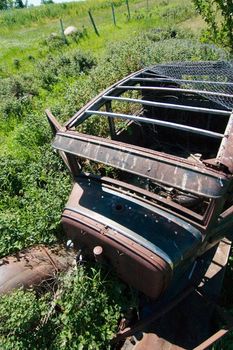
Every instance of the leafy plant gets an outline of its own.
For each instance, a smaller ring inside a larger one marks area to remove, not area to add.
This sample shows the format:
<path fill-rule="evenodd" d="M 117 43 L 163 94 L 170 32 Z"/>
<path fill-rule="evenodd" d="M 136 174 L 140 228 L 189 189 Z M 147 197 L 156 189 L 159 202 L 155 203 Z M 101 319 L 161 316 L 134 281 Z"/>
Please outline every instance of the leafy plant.
<path fill-rule="evenodd" d="M 233 52 L 233 4 L 232 0 L 193 0 L 194 3 L 197 9 L 200 13 L 206 22 L 208 27 L 204 35 L 204 39 L 210 40 L 214 42 L 227 47 Z"/>
<path fill-rule="evenodd" d="M 114 275 L 106 275 L 106 271 L 97 266 L 94 268 L 79 266 L 77 270 L 63 276 L 58 279 L 54 290 L 48 289 L 45 295 L 37 295 L 32 291 L 25 292 L 19 290 L 10 295 L 2 296 L 0 300 L 0 340 L 2 348 L 9 350 L 39 349 L 64 350 L 82 349 L 87 350 L 110 349 L 109 343 L 117 328 L 118 322 L 123 312 L 130 308 L 135 307 L 136 303 L 136 294 L 134 293 L 122 283 L 119 282 Z"/>

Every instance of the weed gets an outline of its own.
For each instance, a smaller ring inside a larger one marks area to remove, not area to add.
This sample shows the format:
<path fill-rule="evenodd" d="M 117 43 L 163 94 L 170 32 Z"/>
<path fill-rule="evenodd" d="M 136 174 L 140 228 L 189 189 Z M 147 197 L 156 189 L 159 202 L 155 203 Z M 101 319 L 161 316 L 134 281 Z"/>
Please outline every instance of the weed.
<path fill-rule="evenodd" d="M 87 350 L 110 349 L 109 343 L 111 339 L 116 331 L 119 319 L 123 311 L 130 307 L 134 307 L 136 303 L 136 295 L 131 292 L 124 284 L 119 282 L 114 275 L 106 275 L 107 272 L 97 266 L 94 268 L 80 266 L 78 270 L 59 278 L 56 291 L 49 290 L 45 295 L 38 296 L 33 292 L 24 292 L 20 290 L 10 295 L 1 297 L 0 304 L 0 336 L 1 344 L 6 350 L 41 349 L 52 349 L 56 350 L 65 349 L 80 349 Z"/>

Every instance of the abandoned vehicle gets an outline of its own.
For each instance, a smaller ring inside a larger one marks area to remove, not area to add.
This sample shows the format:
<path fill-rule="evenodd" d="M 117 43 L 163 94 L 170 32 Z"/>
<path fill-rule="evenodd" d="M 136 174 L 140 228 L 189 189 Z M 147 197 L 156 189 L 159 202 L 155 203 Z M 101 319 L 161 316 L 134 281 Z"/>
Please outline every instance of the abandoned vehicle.
<path fill-rule="evenodd" d="M 98 262 L 112 266 L 122 280 L 140 291 L 137 320 L 120 329 L 113 341 L 117 350 L 125 339 L 122 350 L 163 349 L 205 349 L 233 328 L 233 319 L 224 326 L 222 314 L 220 327 L 212 316 L 220 311 L 216 304 L 221 287 L 225 268 L 230 251 L 233 229 L 233 75 L 232 62 L 220 62 L 177 63 L 153 66 L 132 74 L 113 85 L 91 101 L 72 117 L 63 127 L 50 112 L 46 111 L 54 135 L 53 146 L 60 154 L 73 177 L 73 188 L 62 215 L 62 221 L 67 240 L 75 246 L 76 250 L 67 249 L 60 245 L 54 247 L 36 246 L 2 259 L 0 263 L 0 294 L 7 293 L 18 287 L 36 287 L 53 279 L 57 272 L 67 270 L 77 260 L 94 259 Z M 140 331 L 144 334 L 138 342 L 131 343 L 130 337 Z"/>
<path fill-rule="evenodd" d="M 233 152 L 233 73 L 230 64 L 225 62 L 205 62 L 201 63 L 181 63 L 154 66 L 134 73 L 110 87 L 86 105 L 69 120 L 64 126 L 60 126 L 51 113 L 46 111 L 55 136 L 53 146 L 60 154 L 73 175 L 74 183 L 72 192 L 62 215 L 62 222 L 66 233 L 83 255 L 94 257 L 112 265 L 121 279 L 136 288 L 150 298 L 155 299 L 176 286 L 175 293 L 179 292 L 189 281 L 195 271 L 197 258 L 212 247 L 224 237 L 232 234 L 233 224 L 233 197 L 232 192 Z"/>

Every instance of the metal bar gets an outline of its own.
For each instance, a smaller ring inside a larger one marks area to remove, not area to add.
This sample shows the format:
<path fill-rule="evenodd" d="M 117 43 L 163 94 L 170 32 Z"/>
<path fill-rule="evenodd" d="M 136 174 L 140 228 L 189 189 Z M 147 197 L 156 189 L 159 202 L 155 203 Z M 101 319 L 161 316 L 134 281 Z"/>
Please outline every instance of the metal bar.
<path fill-rule="evenodd" d="M 112 2 L 111 5 L 112 13 L 114 25 L 116 26 L 116 21 L 115 12 L 114 5 Z"/>
<path fill-rule="evenodd" d="M 110 130 L 111 139 L 114 139 L 116 137 L 116 133 L 115 126 L 113 119 L 110 117 L 108 117 L 109 128 Z M 111 101 L 108 101 L 106 104 L 106 111 L 108 112 L 112 112 Z"/>
<path fill-rule="evenodd" d="M 216 161 L 226 166 L 231 173 L 233 172 L 233 162 L 232 158 L 233 142 L 233 112 L 230 117 L 226 128 L 224 134 L 218 153 L 216 157 Z"/>
<path fill-rule="evenodd" d="M 105 103 L 101 103 L 99 102 L 103 100 L 101 98 L 103 94 L 108 93 L 115 88 L 116 85 L 119 85 L 118 86 L 125 83 L 126 82 L 128 82 L 131 77 L 135 76 L 135 73 L 132 73 L 132 74 L 115 83 L 104 91 L 95 97 L 77 112 L 66 122 L 64 126 L 67 128 L 71 128 L 77 124 L 79 121 L 79 123 L 83 121 L 82 117 L 84 112 L 86 111 L 86 109 L 91 107 L 94 105 L 98 105 L 98 109 L 99 108 Z M 139 73 L 144 71 L 144 69 L 136 73 Z"/>
<path fill-rule="evenodd" d="M 229 330 L 227 329 L 221 329 L 209 338 L 199 345 L 192 350 L 204 350 L 208 348 L 215 343 L 221 338 L 229 332 Z"/>
<path fill-rule="evenodd" d="M 98 37 L 99 35 L 99 33 L 95 23 L 94 19 L 90 10 L 89 9 L 88 13 L 92 24 L 95 32 Z"/>
<path fill-rule="evenodd" d="M 46 109 L 45 112 L 51 128 L 54 136 L 55 136 L 58 130 L 65 130 L 56 119 L 54 115 L 53 115 L 49 109 Z"/>
<path fill-rule="evenodd" d="M 227 85 L 233 86 L 233 83 L 227 82 L 216 82 L 212 81 L 194 80 L 189 80 L 173 78 L 150 78 L 134 77 L 136 78 L 132 78 L 129 80 L 138 81 L 152 81 L 175 83 L 173 82 L 188 83 L 194 83 L 214 85 L 224 85 L 229 86 Z M 143 72 L 142 74 L 147 74 Z"/>
<path fill-rule="evenodd" d="M 179 88 L 173 87 L 175 88 L 163 87 L 145 86 L 128 86 L 125 85 L 121 86 L 116 86 L 116 89 L 131 90 L 148 90 L 163 91 L 178 92 L 193 93 L 197 94 L 201 94 L 225 97 L 233 99 L 233 95 L 230 94 L 220 93 L 210 91 L 202 90 L 191 89 Z"/>
<path fill-rule="evenodd" d="M 158 70 L 152 71 L 146 71 L 145 74 L 151 73 L 152 74 L 160 76 L 166 74 L 166 77 L 172 77 L 169 75 L 169 71 L 166 72 L 166 68 L 168 69 L 171 68 L 174 73 L 174 69 L 177 68 L 176 74 L 176 78 L 178 78 L 178 74 L 181 78 L 183 75 L 194 76 L 199 76 L 199 77 L 211 75 L 216 75 L 220 76 L 225 77 L 222 71 L 217 71 L 214 68 L 206 69 L 206 67 L 204 72 L 200 72 L 200 67 L 198 70 L 197 67 L 189 67 L 183 68 L 177 67 L 162 67 L 162 70 L 159 69 L 160 67 L 159 68 L 158 66 Z M 164 68 L 165 68 L 165 72 L 164 69 Z"/>
<path fill-rule="evenodd" d="M 136 116 L 134 115 L 129 115 L 116 113 L 106 112 L 92 110 L 88 110 L 84 113 L 87 115 L 93 115 L 91 114 L 106 116 L 117 118 L 127 119 L 150 124 L 158 125 L 166 127 L 189 132 L 209 137 L 217 138 L 221 138 L 225 135 L 219 133 L 208 131 L 209 130 L 199 129 L 194 127 L 190 127 L 183 125 L 171 122 L 163 121 L 155 119 Z"/>
<path fill-rule="evenodd" d="M 223 138 L 217 155 L 216 158 L 217 161 L 221 162 L 221 158 L 225 151 L 227 147 L 227 143 L 230 135 L 233 134 L 233 112 L 230 117 L 224 133 L 224 138 Z"/>
<path fill-rule="evenodd" d="M 149 76 L 156 78 L 165 78 L 166 80 L 167 76 L 166 75 L 162 75 L 158 73 L 152 72 L 148 72 L 146 71 L 141 74 Z M 139 74 L 137 74 L 136 77 L 139 77 Z"/>
<path fill-rule="evenodd" d="M 111 96 L 104 95 L 103 98 L 107 100 L 114 100 L 118 101 L 136 103 L 140 103 L 143 105 L 165 108 L 182 110 L 187 111 L 189 111 L 201 113 L 215 114 L 220 115 L 225 115 L 229 116 L 231 113 L 230 111 L 213 109 L 206 108 L 200 107 L 195 107 L 191 106 L 174 104 L 168 103 L 157 102 L 146 100 L 128 98 Z"/>
<path fill-rule="evenodd" d="M 131 18 L 131 16 L 129 4 L 128 0 L 126 0 L 126 3 L 128 15 L 128 20 L 132 19 Z"/>

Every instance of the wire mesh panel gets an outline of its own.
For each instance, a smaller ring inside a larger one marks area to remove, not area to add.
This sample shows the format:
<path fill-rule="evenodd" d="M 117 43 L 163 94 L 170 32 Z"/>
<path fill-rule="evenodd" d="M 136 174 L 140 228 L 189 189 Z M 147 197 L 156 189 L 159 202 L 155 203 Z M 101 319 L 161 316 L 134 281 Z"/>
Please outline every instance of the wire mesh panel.
<path fill-rule="evenodd" d="M 233 61 L 230 62 L 220 61 L 218 62 L 181 62 L 169 64 L 158 65 L 150 68 L 149 72 L 165 77 L 164 79 L 171 80 L 179 84 L 180 87 L 184 89 L 189 89 L 198 90 L 201 95 L 215 102 L 217 102 L 228 109 L 233 109 Z M 215 94 L 210 94 L 209 92 L 213 92 Z"/>

